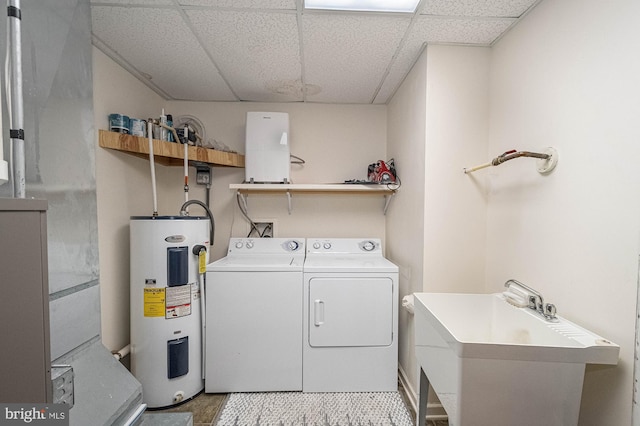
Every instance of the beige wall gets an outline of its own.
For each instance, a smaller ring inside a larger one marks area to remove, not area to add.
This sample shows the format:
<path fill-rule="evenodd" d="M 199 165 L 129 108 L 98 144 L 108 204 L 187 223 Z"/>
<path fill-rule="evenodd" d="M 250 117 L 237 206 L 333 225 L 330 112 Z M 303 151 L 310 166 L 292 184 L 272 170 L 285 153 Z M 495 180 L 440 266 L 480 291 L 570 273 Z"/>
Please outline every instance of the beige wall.
<path fill-rule="evenodd" d="M 479 292 L 483 289 L 486 235 L 486 194 L 480 183 L 482 178 L 462 173 L 464 168 L 486 161 L 488 129 L 488 103 L 489 49 L 481 48 L 445 46 L 428 46 L 390 103 L 388 114 L 388 128 L 389 152 L 405 172 L 402 176 L 403 185 L 387 219 L 387 238 L 390 258 L 401 266 L 401 296 L 415 292 Z M 400 369 L 409 381 L 410 392 L 417 392 L 418 369 L 414 354 L 413 317 L 402 309 L 400 316 Z"/>
<path fill-rule="evenodd" d="M 396 164 L 401 171 L 400 176 L 402 183 L 401 190 L 396 194 L 387 214 L 387 256 L 400 267 L 400 298 L 422 290 L 423 280 L 425 177 L 426 87 L 426 55 L 422 55 L 390 102 L 388 108 L 388 148 L 389 156 L 394 158 Z M 407 386 L 409 393 L 415 396 L 417 391 L 416 380 L 417 367 L 414 352 L 414 325 L 412 316 L 404 309 L 399 309 L 399 366 L 401 373 L 408 382 Z"/>
<path fill-rule="evenodd" d="M 487 162 L 488 117 L 489 93 L 488 85 L 490 49 L 474 47 L 434 46 L 427 47 L 427 82 L 425 184 L 425 216 L 424 291 L 473 293 L 482 290 L 485 270 L 486 220 L 486 190 L 481 186 L 483 175 L 465 174 L 462 169 Z"/>
<path fill-rule="evenodd" d="M 140 118 L 159 116 L 162 108 L 176 117 L 185 114 L 196 116 L 204 123 L 208 138 L 215 139 L 239 152 L 244 152 L 244 128 L 247 111 L 279 111 L 290 113 L 292 153 L 307 161 L 303 166 L 292 165 L 291 177 L 294 183 L 335 183 L 350 179 L 365 179 L 368 164 L 386 158 L 386 106 L 302 104 L 217 103 L 164 101 L 98 50 L 94 48 L 94 102 L 96 129 L 108 128 L 107 115 L 114 112 Z M 97 147 L 96 159 L 101 281 L 102 329 L 103 342 L 110 350 L 118 349 L 129 342 L 129 217 L 133 215 L 151 215 L 152 204 L 149 161 L 118 152 Z M 368 237 L 385 238 L 384 198 L 379 195 L 358 196 L 336 194 L 332 195 L 293 195 L 293 212 L 288 214 L 286 197 L 282 195 L 253 195 L 248 198 L 249 212 L 253 219 L 273 219 L 276 224 L 276 236 L 323 237 Z M 226 253 L 229 237 L 245 236 L 249 229 L 237 206 L 235 193 L 229 189 L 229 183 L 242 183 L 245 169 L 214 167 L 211 194 L 211 209 L 216 221 L 216 234 L 211 259 L 221 258 Z M 157 165 L 158 209 L 160 215 L 177 215 L 184 200 L 182 168 Z M 195 170 L 190 168 L 190 199 L 205 200 L 205 187 L 195 185 Z M 190 214 L 203 214 L 198 206 L 192 206 Z"/>
<path fill-rule="evenodd" d="M 290 120 L 291 153 L 305 160 L 305 165 L 291 165 L 291 176 L 292 183 L 339 183 L 349 179 L 365 179 L 368 164 L 386 158 L 386 106 L 336 105 L 289 103 L 266 104 L 245 102 L 231 103 L 182 102 L 168 102 L 168 109 L 175 117 L 185 114 L 197 116 L 207 129 L 207 139 L 214 139 L 243 154 L 246 116 L 247 111 L 287 112 Z M 383 196 L 323 195 L 292 195 L 292 213 L 288 214 L 287 196 L 280 195 L 250 195 L 247 200 L 251 218 L 275 220 L 277 237 L 358 237 L 363 236 L 384 238 Z M 237 206 L 235 192 L 229 189 L 229 184 L 243 182 L 246 170 L 215 167 L 211 202 L 217 226 L 213 258 L 220 258 L 226 253 L 229 237 L 245 237 L 250 229 Z M 176 189 L 167 194 L 169 204 L 178 204 L 182 201 L 181 170 L 168 170 Z"/>
<path fill-rule="evenodd" d="M 149 162 L 123 153 L 96 147 L 96 169 L 100 278 L 101 316 L 102 339 L 105 346 L 111 350 L 117 350 L 129 343 L 129 216 L 134 215 L 150 215 L 152 211 L 152 204 Z M 93 47 L 93 85 L 95 129 L 108 129 L 108 114 L 118 113 L 134 117 L 144 118 L 162 108 L 163 100 L 100 51 Z"/>
<path fill-rule="evenodd" d="M 589 367 L 585 376 L 580 425 L 630 425 L 631 417 L 640 225 L 640 169 L 637 165 L 640 154 L 640 55 L 639 1 L 548 0 L 543 2 L 492 49 L 490 153 L 498 154 L 512 148 L 534 150 L 553 145 L 559 152 L 559 162 L 556 170 L 548 176 L 540 176 L 535 169 L 535 160 L 521 159 L 487 170 L 489 196 L 486 292 L 500 291 L 508 278 L 515 278 L 540 290 L 548 301 L 556 304 L 559 314 L 621 345 L 620 364 L 616 367 Z"/>

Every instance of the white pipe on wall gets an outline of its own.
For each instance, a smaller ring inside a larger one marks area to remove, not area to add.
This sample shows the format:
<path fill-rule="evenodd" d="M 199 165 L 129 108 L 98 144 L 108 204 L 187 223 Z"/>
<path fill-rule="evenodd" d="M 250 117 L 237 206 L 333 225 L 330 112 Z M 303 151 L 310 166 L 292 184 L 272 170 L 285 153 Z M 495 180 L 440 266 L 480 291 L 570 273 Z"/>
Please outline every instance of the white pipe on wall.
<path fill-rule="evenodd" d="M 155 165 L 153 147 L 153 126 L 152 119 L 149 119 L 148 122 L 147 134 L 148 134 L 150 169 L 152 185 L 153 209 L 153 216 L 158 216 L 157 197 L 156 183 L 155 170 Z"/>
<path fill-rule="evenodd" d="M 118 360 L 120 360 L 126 356 L 130 353 L 130 344 L 127 345 L 121 349 L 112 353 L 114 357 Z"/>

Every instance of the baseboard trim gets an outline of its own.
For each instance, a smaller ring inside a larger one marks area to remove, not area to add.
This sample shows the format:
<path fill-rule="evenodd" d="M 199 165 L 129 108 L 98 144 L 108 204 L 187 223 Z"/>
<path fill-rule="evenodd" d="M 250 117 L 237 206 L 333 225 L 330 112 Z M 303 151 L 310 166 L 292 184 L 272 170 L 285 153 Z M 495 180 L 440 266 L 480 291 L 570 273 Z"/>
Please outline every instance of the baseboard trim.
<path fill-rule="evenodd" d="M 412 387 L 402 366 L 399 366 L 398 371 L 400 381 L 405 390 L 406 395 L 412 408 L 413 412 L 417 412 L 417 407 L 418 395 L 414 388 Z M 428 402 L 426 420 L 447 420 L 448 418 L 447 414 L 442 405 L 438 403 L 429 403 Z"/>

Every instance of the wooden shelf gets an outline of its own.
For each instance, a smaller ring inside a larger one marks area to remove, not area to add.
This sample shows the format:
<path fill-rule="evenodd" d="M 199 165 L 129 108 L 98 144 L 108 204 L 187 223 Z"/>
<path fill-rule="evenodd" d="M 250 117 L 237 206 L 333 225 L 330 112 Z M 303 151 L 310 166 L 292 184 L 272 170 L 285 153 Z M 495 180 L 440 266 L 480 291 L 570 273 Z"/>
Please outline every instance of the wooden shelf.
<path fill-rule="evenodd" d="M 359 195 L 384 195 L 385 201 L 383 208 L 383 214 L 386 214 L 390 202 L 397 189 L 386 185 L 348 184 L 230 184 L 230 189 L 235 190 L 241 194 L 246 198 L 250 194 L 286 194 L 287 198 L 289 215 L 292 211 L 291 198 L 292 194 L 336 194 Z"/>
<path fill-rule="evenodd" d="M 149 145 L 148 138 L 135 136 L 114 132 L 99 130 L 99 146 L 124 152 L 136 156 L 149 159 Z M 188 146 L 188 159 L 191 161 L 196 161 L 210 164 L 215 166 L 244 167 L 244 156 L 239 154 L 215 150 L 201 147 Z M 153 140 L 154 161 L 161 164 L 171 166 L 182 166 L 184 159 L 184 148 L 182 144 L 157 140 Z"/>

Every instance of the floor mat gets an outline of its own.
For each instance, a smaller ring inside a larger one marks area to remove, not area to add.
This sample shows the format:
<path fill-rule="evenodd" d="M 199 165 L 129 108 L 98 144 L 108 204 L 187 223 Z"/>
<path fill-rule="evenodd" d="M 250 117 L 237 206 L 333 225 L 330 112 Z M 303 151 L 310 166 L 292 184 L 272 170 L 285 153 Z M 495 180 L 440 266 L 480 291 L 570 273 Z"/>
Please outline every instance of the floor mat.
<path fill-rule="evenodd" d="M 395 392 L 334 393 L 266 392 L 268 393 L 234 393 L 230 395 L 216 422 L 216 426 L 412 426 L 413 422 L 400 394 Z"/>

